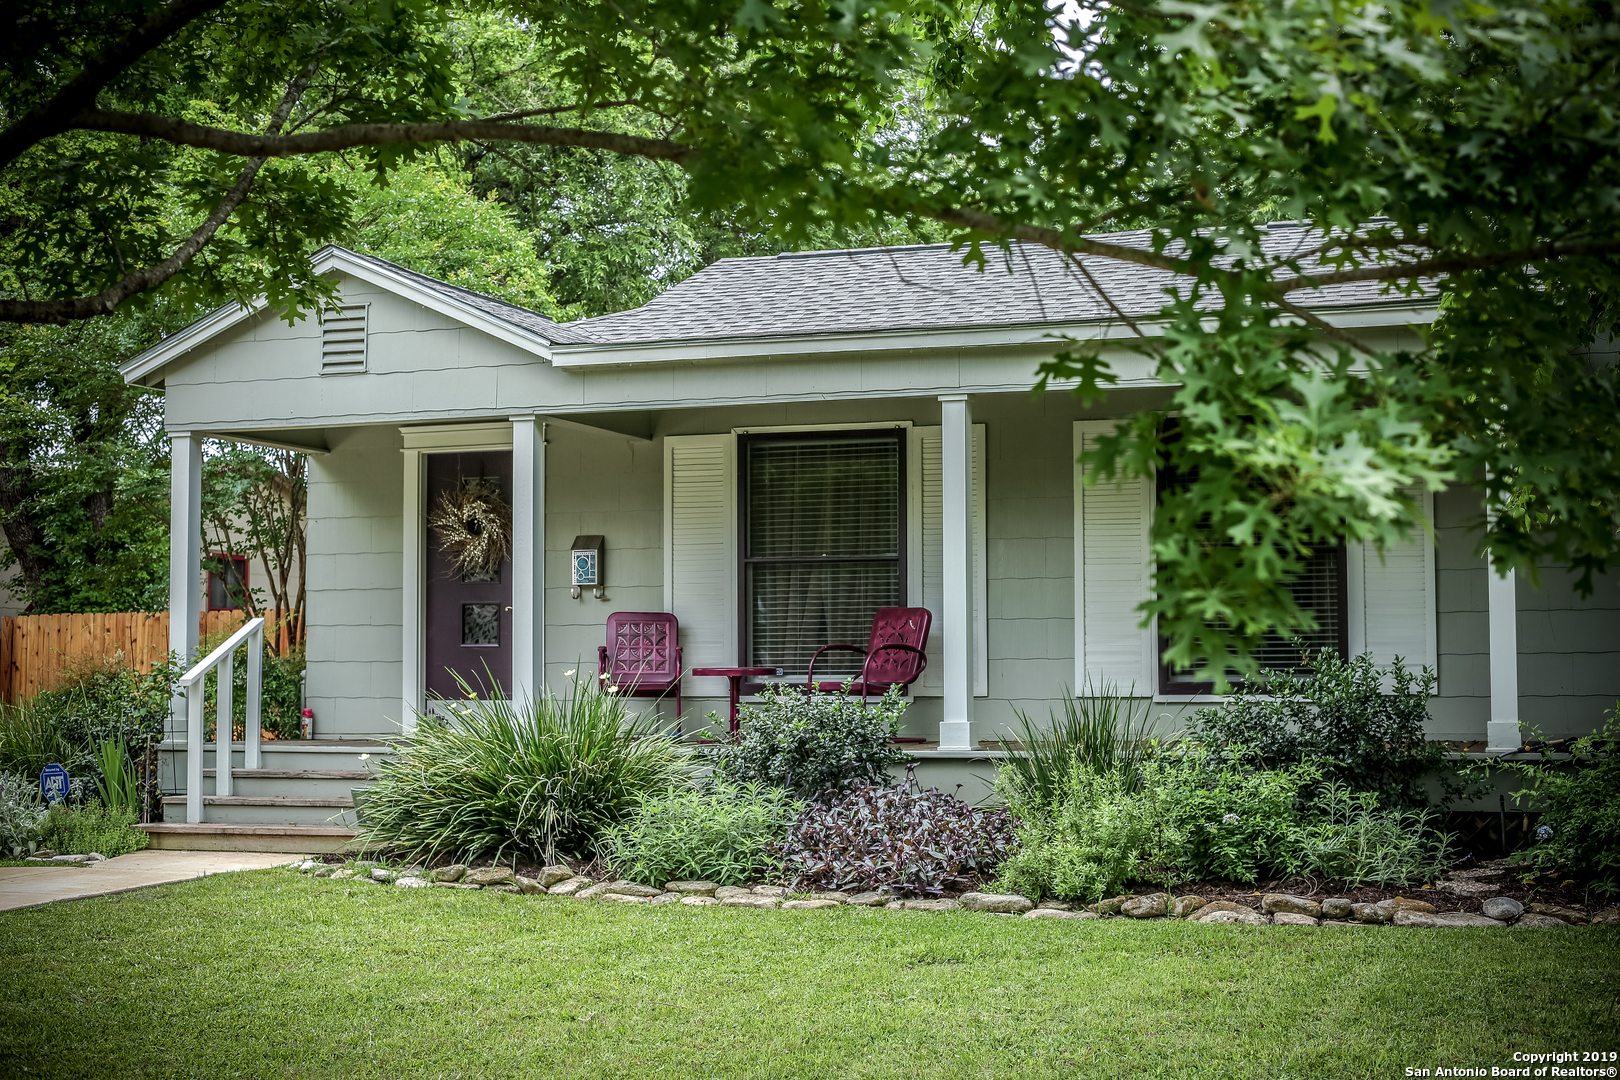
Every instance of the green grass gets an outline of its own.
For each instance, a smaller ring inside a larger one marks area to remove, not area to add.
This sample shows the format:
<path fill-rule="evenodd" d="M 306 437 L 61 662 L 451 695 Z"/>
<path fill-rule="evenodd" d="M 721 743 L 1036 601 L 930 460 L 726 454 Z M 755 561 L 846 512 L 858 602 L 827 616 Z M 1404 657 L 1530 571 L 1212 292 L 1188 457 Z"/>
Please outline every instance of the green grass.
<path fill-rule="evenodd" d="M 962 913 L 788 912 L 615 905 L 470 892 L 328 883 L 282 871 L 222 875 L 135 893 L 0 914 L 0 1076 L 70 1077 L 884 1077 L 1399 1077 L 1406 1067 L 1509 1065 L 1513 1051 L 1620 1049 L 1620 932 L 1599 928 L 1547 931 L 1257 927 L 1018 920 Z"/>

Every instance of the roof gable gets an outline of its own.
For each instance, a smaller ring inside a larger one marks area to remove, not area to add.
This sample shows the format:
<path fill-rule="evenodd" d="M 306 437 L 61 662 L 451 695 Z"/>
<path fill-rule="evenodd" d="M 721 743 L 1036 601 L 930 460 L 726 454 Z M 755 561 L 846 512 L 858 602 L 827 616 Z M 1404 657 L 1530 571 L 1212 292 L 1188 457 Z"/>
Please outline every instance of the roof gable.
<path fill-rule="evenodd" d="M 551 344 L 580 342 L 590 339 L 535 312 L 486 295 L 452 285 L 375 257 L 328 245 L 312 256 L 312 269 L 316 274 L 343 273 L 383 289 L 528 351 L 543 360 L 550 360 Z M 248 307 L 227 304 L 124 362 L 119 369 L 128 383 L 157 382 L 163 368 L 264 310 L 263 299 Z"/>

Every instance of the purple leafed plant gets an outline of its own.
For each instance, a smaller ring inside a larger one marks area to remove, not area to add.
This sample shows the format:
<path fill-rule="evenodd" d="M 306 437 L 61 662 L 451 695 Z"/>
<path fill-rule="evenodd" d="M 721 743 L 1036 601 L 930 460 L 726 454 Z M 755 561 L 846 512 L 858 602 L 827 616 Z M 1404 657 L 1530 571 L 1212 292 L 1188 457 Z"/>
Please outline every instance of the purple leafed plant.
<path fill-rule="evenodd" d="M 884 787 L 861 782 L 830 790 L 808 805 L 791 828 L 779 852 L 795 889 L 840 890 L 854 888 L 889 891 L 897 895 L 938 895 L 948 887 L 970 887 L 974 878 L 988 875 L 1008 856 L 1014 839 L 1014 821 L 1005 809 L 978 809 L 934 788 L 915 792 L 904 786 Z"/>

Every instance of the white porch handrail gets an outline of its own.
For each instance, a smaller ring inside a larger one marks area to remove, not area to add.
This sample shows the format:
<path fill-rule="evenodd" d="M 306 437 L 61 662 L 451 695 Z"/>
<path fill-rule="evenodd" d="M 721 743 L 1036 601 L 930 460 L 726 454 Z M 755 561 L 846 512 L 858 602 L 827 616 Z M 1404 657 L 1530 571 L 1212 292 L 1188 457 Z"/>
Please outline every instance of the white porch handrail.
<path fill-rule="evenodd" d="M 200 824 L 204 821 L 203 770 L 205 676 L 212 670 L 219 670 L 216 692 L 216 795 L 230 796 L 232 789 L 232 722 L 234 678 L 234 651 L 244 644 L 248 644 L 245 731 L 245 768 L 261 768 L 260 737 L 264 617 L 257 617 L 248 621 L 220 645 L 179 678 L 178 686 L 185 693 L 187 705 L 187 763 L 186 820 L 188 824 Z"/>

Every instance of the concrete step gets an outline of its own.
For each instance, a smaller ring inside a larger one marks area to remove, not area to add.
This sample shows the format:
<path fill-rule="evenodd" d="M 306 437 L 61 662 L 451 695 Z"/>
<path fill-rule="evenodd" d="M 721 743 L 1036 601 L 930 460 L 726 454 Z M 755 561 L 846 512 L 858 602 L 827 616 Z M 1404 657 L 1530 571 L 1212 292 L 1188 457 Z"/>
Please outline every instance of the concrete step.
<path fill-rule="evenodd" d="M 140 825 L 136 827 L 149 833 L 152 848 L 174 850 L 264 851 L 296 853 L 317 853 L 343 851 L 353 847 L 355 830 L 341 827 L 216 823 L 191 824 L 166 822 L 162 824 Z"/>
<path fill-rule="evenodd" d="M 364 771 L 368 760 L 374 762 L 393 753 L 387 744 L 366 740 L 268 740 L 261 743 L 261 767 L 268 770 L 289 771 Z M 187 753 L 185 740 L 165 740 L 159 747 L 165 771 L 171 769 L 183 778 Z M 219 766 L 216 744 L 206 743 L 203 750 L 205 767 L 215 768 Z M 232 745 L 232 764 L 236 769 L 245 765 L 245 749 L 239 742 Z"/>
<path fill-rule="evenodd" d="M 349 795 L 317 797 L 303 796 L 241 795 L 221 796 L 204 794 L 203 812 L 206 823 L 346 827 L 354 822 L 353 801 Z M 163 799 L 165 823 L 184 823 L 186 814 L 186 796 L 167 796 Z"/>
<path fill-rule="evenodd" d="M 244 796 L 347 797 L 354 788 L 366 786 L 376 778 L 373 774 L 364 770 L 298 770 L 233 768 L 232 773 L 232 794 Z M 216 791 L 216 769 L 204 769 L 204 794 Z"/>

